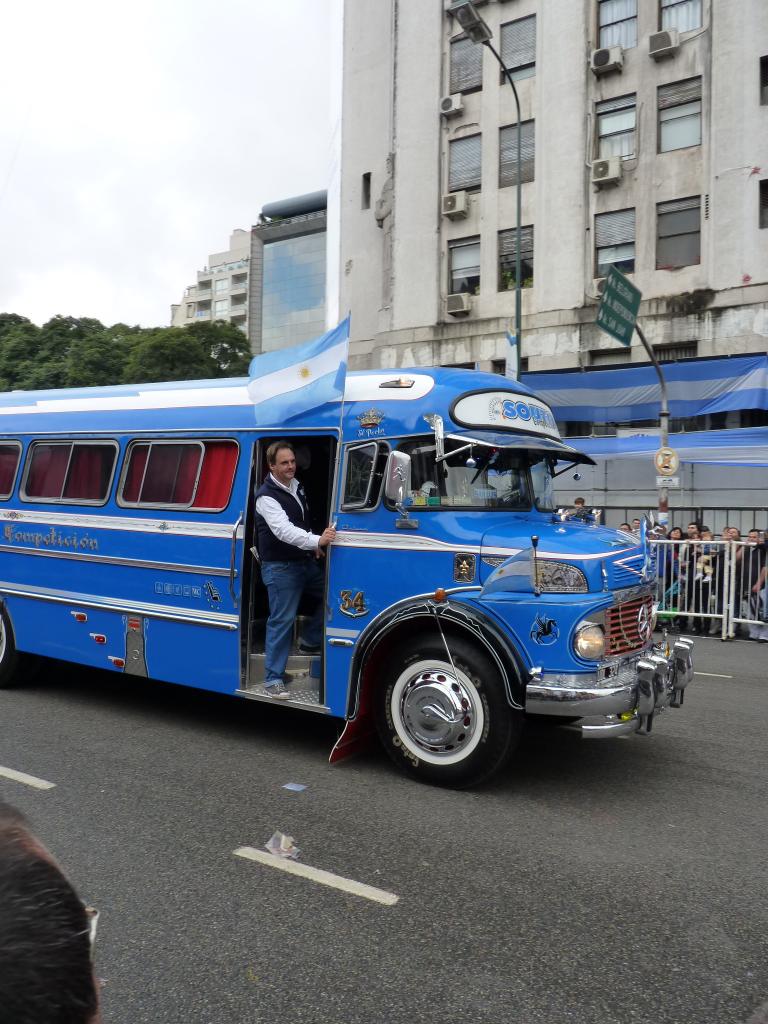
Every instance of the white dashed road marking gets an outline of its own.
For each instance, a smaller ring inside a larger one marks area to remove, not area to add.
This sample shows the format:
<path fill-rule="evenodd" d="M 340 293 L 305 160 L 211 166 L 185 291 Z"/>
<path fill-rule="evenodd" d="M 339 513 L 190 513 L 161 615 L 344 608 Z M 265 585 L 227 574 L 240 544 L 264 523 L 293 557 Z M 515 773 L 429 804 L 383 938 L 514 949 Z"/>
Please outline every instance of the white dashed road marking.
<path fill-rule="evenodd" d="M 35 788 L 44 790 L 55 788 L 56 784 L 12 769 L 0 766 L 0 776 Z"/>
<path fill-rule="evenodd" d="M 695 671 L 694 675 L 698 676 L 702 676 L 716 678 L 721 678 L 730 679 L 735 678 L 731 675 L 714 673 L 702 672 Z"/>
<path fill-rule="evenodd" d="M 396 904 L 399 899 L 398 895 L 292 860 L 279 858 L 272 854 L 250 847 L 241 847 L 234 851 L 234 855 L 255 861 L 259 863 L 327 886 L 389 906 Z"/>

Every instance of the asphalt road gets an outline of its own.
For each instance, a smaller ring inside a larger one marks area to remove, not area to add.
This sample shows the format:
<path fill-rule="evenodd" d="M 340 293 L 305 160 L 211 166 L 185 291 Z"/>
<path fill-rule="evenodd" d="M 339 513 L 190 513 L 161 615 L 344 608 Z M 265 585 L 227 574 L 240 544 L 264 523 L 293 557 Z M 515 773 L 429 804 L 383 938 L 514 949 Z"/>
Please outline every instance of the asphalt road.
<path fill-rule="evenodd" d="M 105 1024 L 161 1024 L 439 1022 L 626 1024 L 743 1024 L 768 1001 L 768 757 L 768 646 L 703 640 L 697 646 L 697 670 L 683 709 L 665 712 L 648 738 L 587 741 L 560 729 L 531 732 L 504 776 L 483 789 L 460 793 L 425 787 L 400 776 L 379 750 L 331 768 L 326 761 L 337 727 L 318 716 L 50 663 L 38 680 L 0 694 L 0 764 L 57 784 L 45 792 L 0 777 L 0 796 L 24 811 L 86 899 L 101 910 L 96 952 Z M 389 907 L 233 855 L 242 846 L 261 848 L 276 829 L 295 837 L 301 862 L 396 894 L 399 902 Z M 282 788 L 287 782 L 306 785 L 299 793 Z"/>

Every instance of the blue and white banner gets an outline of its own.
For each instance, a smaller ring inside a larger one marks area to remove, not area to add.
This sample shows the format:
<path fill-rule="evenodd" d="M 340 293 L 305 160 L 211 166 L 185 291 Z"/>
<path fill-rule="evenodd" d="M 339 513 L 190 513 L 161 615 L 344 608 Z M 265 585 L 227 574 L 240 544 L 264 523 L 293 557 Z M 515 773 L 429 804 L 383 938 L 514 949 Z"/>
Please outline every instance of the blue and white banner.
<path fill-rule="evenodd" d="M 660 407 L 660 388 L 657 375 L 652 364 L 618 369 L 531 373 L 523 375 L 522 381 L 549 405 L 558 421 L 577 421 L 595 423 L 624 423 L 658 418 Z M 672 417 L 681 418 L 746 409 L 768 409 L 768 356 L 761 355 L 689 360 L 663 365 L 663 371 L 667 382 L 670 413 Z"/>
<path fill-rule="evenodd" d="M 668 445 L 676 451 L 682 463 L 693 463 L 724 466 L 768 467 L 768 427 L 689 432 L 669 435 Z M 576 449 L 584 452 L 597 461 L 623 459 L 650 460 L 660 446 L 659 435 L 641 435 L 629 437 L 609 437 L 567 438 Z"/>
<path fill-rule="evenodd" d="M 249 368 L 248 394 L 254 405 L 256 422 L 261 425 L 280 425 L 285 421 L 328 402 L 341 400 L 343 396 L 347 369 L 350 321 L 348 316 L 337 327 L 314 340 L 292 348 L 279 350 L 254 357 Z"/>

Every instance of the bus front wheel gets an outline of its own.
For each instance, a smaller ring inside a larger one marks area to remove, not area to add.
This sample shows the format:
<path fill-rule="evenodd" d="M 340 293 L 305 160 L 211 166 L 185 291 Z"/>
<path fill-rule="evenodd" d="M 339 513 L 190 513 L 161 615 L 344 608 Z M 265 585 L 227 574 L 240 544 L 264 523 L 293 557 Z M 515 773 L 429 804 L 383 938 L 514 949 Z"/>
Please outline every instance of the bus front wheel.
<path fill-rule="evenodd" d="M 0 688 L 7 688 L 13 684 L 18 662 L 18 654 L 16 650 L 11 623 L 5 608 L 0 608 Z"/>
<path fill-rule="evenodd" d="M 450 659 L 441 640 L 413 641 L 399 649 L 386 671 L 376 708 L 376 721 L 379 735 L 391 759 L 408 774 L 423 781 L 461 788 L 477 784 L 486 779 L 503 765 L 517 744 L 522 730 L 522 715 L 509 706 L 498 670 L 483 651 L 463 640 L 449 639 Z"/>

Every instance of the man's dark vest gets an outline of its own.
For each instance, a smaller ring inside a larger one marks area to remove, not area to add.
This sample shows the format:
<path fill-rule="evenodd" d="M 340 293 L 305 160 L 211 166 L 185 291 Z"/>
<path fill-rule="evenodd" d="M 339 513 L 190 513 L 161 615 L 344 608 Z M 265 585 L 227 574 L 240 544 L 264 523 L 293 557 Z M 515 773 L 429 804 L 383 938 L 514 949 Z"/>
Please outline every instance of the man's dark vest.
<path fill-rule="evenodd" d="M 265 562 L 302 560 L 312 556 L 312 552 L 278 540 L 269 528 L 263 517 L 257 512 L 255 516 L 257 549 L 261 560 Z M 291 523 L 302 530 L 311 531 L 309 512 L 303 487 L 299 484 L 298 497 L 301 502 L 301 508 L 293 495 L 279 486 L 269 476 L 256 493 L 256 498 L 266 496 L 275 499 L 283 509 Z"/>

